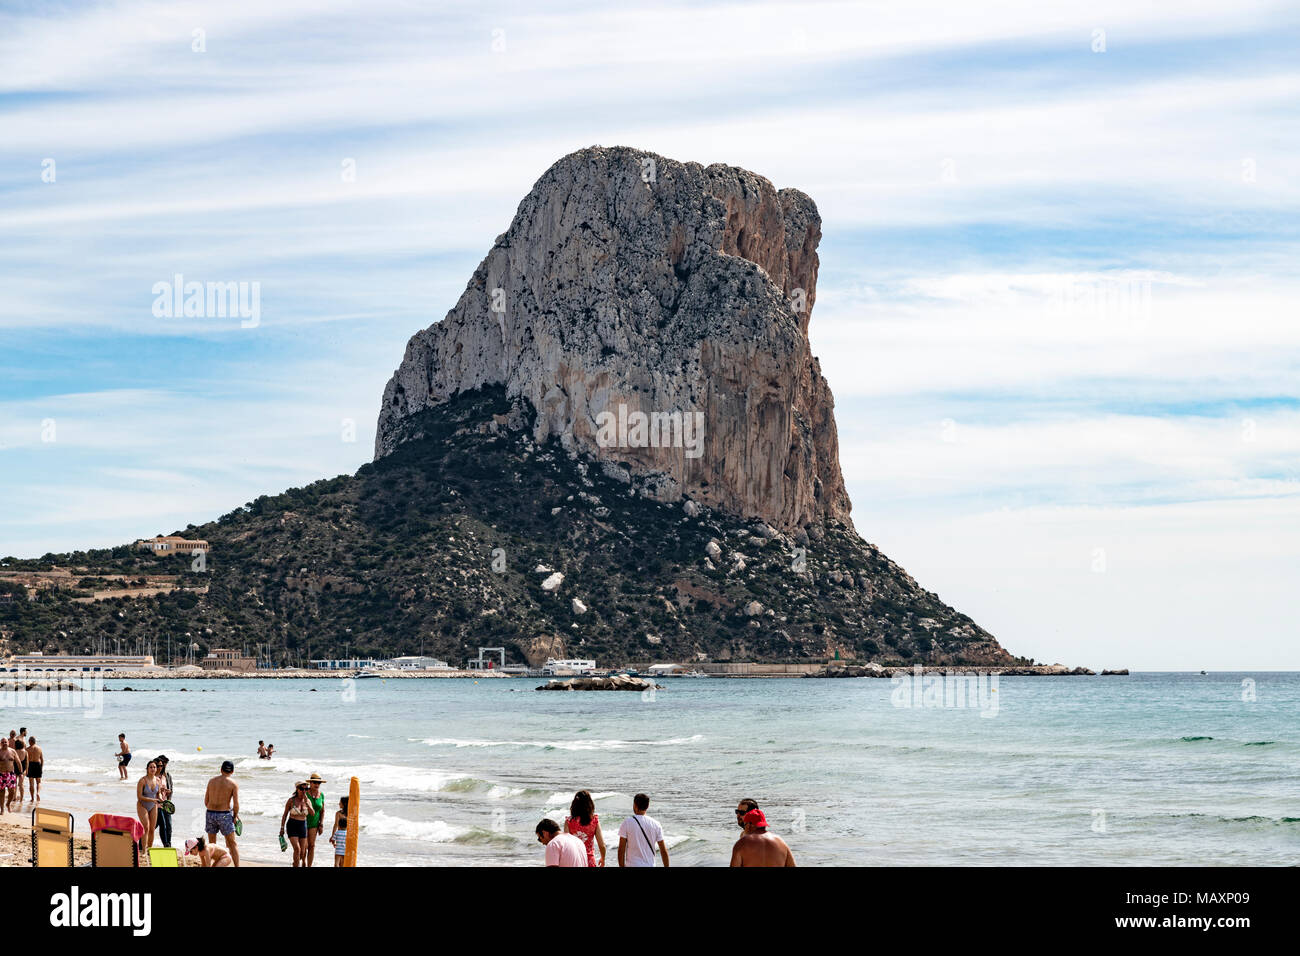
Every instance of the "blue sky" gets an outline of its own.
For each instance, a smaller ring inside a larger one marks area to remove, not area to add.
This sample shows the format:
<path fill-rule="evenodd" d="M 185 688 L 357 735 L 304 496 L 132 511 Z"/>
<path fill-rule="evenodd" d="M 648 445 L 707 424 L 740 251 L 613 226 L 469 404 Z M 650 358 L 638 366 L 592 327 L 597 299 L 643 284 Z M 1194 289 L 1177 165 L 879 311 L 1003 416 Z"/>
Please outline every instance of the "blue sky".
<path fill-rule="evenodd" d="M 997 4 L 429 4 L 229 1 L 217 3 L 0 4 L 0 556 L 108 545 L 210 519 L 254 497 L 354 469 L 369 458 L 381 391 L 411 333 L 442 317 L 536 178 L 560 155 L 591 144 L 632 145 L 687 161 L 734 163 L 810 193 L 823 213 L 822 268 L 810 335 L 836 397 L 842 456 L 859 531 L 1014 650 L 1046 661 L 1151 668 L 1300 668 L 1294 583 L 1300 575 L 1300 258 L 1300 12 L 1279 3 L 1006 2 Z M 188 280 L 259 282 L 262 320 L 155 317 L 151 287 L 180 273 Z"/>

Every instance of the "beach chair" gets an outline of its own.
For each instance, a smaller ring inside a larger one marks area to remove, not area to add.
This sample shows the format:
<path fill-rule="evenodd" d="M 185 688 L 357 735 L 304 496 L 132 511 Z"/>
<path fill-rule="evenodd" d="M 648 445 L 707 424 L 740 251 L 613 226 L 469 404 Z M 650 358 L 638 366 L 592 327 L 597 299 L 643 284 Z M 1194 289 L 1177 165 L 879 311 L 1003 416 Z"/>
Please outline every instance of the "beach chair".
<path fill-rule="evenodd" d="M 148 850 L 149 863 L 151 867 L 177 868 L 181 866 L 178 850 L 174 848 L 162 847 L 153 847 Z"/>
<path fill-rule="evenodd" d="M 136 820 L 125 816 L 97 813 L 90 817 L 91 841 L 91 867 L 140 867 L 139 841 L 143 836 L 143 826 Z"/>
<path fill-rule="evenodd" d="M 59 868 L 73 866 L 73 832 L 74 822 L 71 814 L 41 807 L 32 810 L 32 845 L 31 862 L 33 867 Z"/>

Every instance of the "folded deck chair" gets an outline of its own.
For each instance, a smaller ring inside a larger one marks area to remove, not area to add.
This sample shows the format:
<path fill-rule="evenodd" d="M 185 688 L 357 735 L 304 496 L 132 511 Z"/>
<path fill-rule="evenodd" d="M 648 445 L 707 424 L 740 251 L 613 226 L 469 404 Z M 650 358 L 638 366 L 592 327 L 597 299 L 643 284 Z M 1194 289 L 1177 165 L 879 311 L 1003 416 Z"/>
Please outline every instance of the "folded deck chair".
<path fill-rule="evenodd" d="M 177 848 L 159 847 L 153 847 L 148 850 L 149 863 L 151 867 L 161 867 L 176 868 L 180 867 L 179 854 Z"/>
<path fill-rule="evenodd" d="M 139 842 L 143 836 L 143 826 L 136 820 L 125 816 L 97 813 L 90 817 L 92 861 L 92 867 L 136 867 L 140 866 Z"/>
<path fill-rule="evenodd" d="M 73 818 L 70 813 L 38 807 L 32 810 L 32 847 L 31 862 L 34 867 L 73 867 Z"/>

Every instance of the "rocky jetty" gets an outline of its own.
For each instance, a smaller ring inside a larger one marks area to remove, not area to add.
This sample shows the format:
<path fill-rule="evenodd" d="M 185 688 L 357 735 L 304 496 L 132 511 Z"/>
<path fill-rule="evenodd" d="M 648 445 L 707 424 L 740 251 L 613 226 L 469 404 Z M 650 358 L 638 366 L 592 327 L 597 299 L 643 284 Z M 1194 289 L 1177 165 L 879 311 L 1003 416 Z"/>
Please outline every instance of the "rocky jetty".
<path fill-rule="evenodd" d="M 577 677 L 564 680 L 556 679 L 536 688 L 536 690 L 567 691 L 639 691 L 664 689 L 662 686 L 648 680 L 627 675 L 617 675 L 600 677 Z"/>
<path fill-rule="evenodd" d="M 913 674 L 958 676 L 962 675 L 983 674 L 1002 676 L 1097 676 L 1095 671 L 1082 667 L 1069 668 L 1062 665 L 1035 665 L 971 667 L 967 666 L 883 666 L 873 661 L 863 665 L 828 666 L 823 671 L 802 675 L 811 678 L 843 678 L 908 676 Z M 1128 675 L 1128 669 L 1120 670 L 1103 670 L 1102 676 Z"/>

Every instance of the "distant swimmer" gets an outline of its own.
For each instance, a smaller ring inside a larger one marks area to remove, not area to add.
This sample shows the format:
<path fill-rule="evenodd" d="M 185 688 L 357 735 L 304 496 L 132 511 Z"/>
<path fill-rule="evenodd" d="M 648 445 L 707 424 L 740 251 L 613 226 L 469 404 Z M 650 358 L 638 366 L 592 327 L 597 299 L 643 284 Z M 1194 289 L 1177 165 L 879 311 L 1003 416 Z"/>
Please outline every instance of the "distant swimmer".
<path fill-rule="evenodd" d="M 234 866 L 238 867 L 239 861 L 236 837 L 236 826 L 239 821 L 239 807 L 238 786 L 233 779 L 234 763 L 228 760 L 222 763 L 220 775 L 210 779 L 205 790 L 204 800 L 206 811 L 205 829 L 209 844 L 214 843 L 218 831 L 223 835 Z"/>
<path fill-rule="evenodd" d="M 125 738 L 125 734 L 119 734 L 118 738 L 120 748 L 116 756 L 118 764 L 120 779 L 124 781 L 128 779 L 127 768 L 131 759 L 131 754 L 130 747 Z"/>
<path fill-rule="evenodd" d="M 766 818 L 762 810 L 752 808 L 741 819 L 745 832 L 734 846 L 730 866 L 735 867 L 792 867 L 796 865 L 790 849 L 780 837 L 768 832 Z"/>
<path fill-rule="evenodd" d="M 264 741 L 259 740 L 257 754 L 259 759 L 267 759 L 268 755 L 267 748 Z"/>

